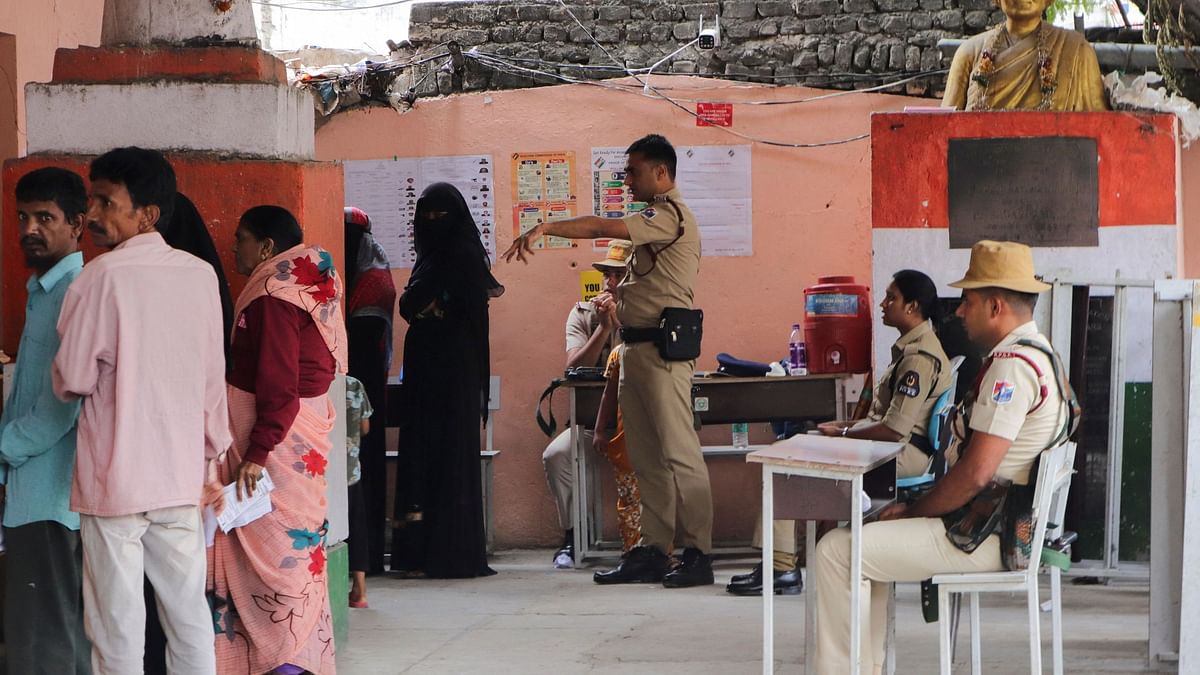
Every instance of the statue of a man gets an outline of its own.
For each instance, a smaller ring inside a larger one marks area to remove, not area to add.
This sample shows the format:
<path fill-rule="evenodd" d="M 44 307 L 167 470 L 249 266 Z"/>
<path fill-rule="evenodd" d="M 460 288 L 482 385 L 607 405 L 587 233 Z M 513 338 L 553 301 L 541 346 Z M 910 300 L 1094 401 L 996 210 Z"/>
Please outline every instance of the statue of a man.
<path fill-rule="evenodd" d="M 1109 109 L 1095 52 L 1081 33 L 1056 27 L 1042 20 L 1044 11 L 1052 0 L 995 0 L 1006 16 L 1004 24 L 966 40 L 955 53 L 942 105 L 970 111 L 1005 110 L 1099 111 Z"/>

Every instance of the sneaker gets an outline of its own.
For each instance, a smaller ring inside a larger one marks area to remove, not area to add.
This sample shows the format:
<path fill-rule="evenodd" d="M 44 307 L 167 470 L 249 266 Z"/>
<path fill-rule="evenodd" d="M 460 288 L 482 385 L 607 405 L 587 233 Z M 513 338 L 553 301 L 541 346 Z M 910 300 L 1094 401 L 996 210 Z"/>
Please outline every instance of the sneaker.
<path fill-rule="evenodd" d="M 574 568 L 574 552 L 573 545 L 567 545 L 556 551 L 554 559 L 554 567 L 557 569 L 570 569 Z"/>
<path fill-rule="evenodd" d="M 712 567 L 712 557 L 695 548 L 686 548 L 681 558 L 681 564 L 674 570 L 665 575 L 662 580 L 664 588 L 683 588 L 704 585 L 710 585 L 714 583 L 714 579 Z"/>
<path fill-rule="evenodd" d="M 638 546 L 623 555 L 616 568 L 612 570 L 594 573 L 593 578 L 594 582 L 601 585 L 634 583 L 657 583 L 663 580 L 667 567 L 668 557 L 656 548 L 645 546 Z"/>

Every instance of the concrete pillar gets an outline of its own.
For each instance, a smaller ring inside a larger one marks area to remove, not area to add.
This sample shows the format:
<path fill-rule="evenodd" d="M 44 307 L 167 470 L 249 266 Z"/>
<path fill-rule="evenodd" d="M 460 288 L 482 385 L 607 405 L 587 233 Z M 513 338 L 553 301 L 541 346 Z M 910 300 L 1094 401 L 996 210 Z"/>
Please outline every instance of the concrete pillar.
<path fill-rule="evenodd" d="M 106 0 L 103 18 L 101 45 L 107 47 L 123 45 L 177 44 L 192 42 L 258 44 L 249 0 Z"/>

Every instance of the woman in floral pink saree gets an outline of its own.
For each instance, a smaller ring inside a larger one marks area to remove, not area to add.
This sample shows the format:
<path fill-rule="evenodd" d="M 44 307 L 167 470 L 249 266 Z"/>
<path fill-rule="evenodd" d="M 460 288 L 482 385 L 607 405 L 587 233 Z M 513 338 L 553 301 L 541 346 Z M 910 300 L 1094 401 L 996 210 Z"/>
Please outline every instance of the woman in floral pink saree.
<path fill-rule="evenodd" d="M 235 253 L 238 271 L 251 277 L 236 303 L 228 394 L 234 445 L 220 462 L 218 480 L 223 485 L 236 482 L 241 495 L 252 492 L 265 471 L 274 485 L 271 513 L 226 534 L 219 531 L 209 552 L 210 596 L 216 634 L 217 671 L 222 675 L 260 675 L 264 673 L 330 675 L 335 673 L 333 630 L 327 594 L 324 536 L 327 527 L 326 470 L 335 410 L 326 393 L 336 373 L 346 371 L 346 336 L 341 309 L 342 287 L 329 254 L 318 247 L 302 245 L 302 231 L 292 215 L 280 207 L 262 206 L 248 210 L 239 223 Z"/>

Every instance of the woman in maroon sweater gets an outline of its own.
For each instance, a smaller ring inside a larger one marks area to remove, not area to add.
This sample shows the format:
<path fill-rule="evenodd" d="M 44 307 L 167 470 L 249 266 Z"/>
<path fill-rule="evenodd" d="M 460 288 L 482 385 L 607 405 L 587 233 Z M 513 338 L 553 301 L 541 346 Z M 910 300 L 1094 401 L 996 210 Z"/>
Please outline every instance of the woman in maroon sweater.
<path fill-rule="evenodd" d="M 341 307 L 342 288 L 328 251 L 302 244 L 302 231 L 292 215 L 278 206 L 258 206 L 244 213 L 237 229 L 235 254 L 238 271 L 251 277 L 237 300 L 230 355 L 233 366 L 227 376 L 229 409 L 235 444 L 219 463 L 220 484 L 236 482 L 239 495 L 252 494 L 265 471 L 274 486 L 271 512 L 226 534 L 218 531 L 210 556 L 210 594 L 216 627 L 217 670 L 221 673 L 334 673 L 334 651 L 325 566 L 324 535 L 327 528 L 326 471 L 336 410 L 327 393 L 336 373 L 345 371 L 347 342 Z"/>

